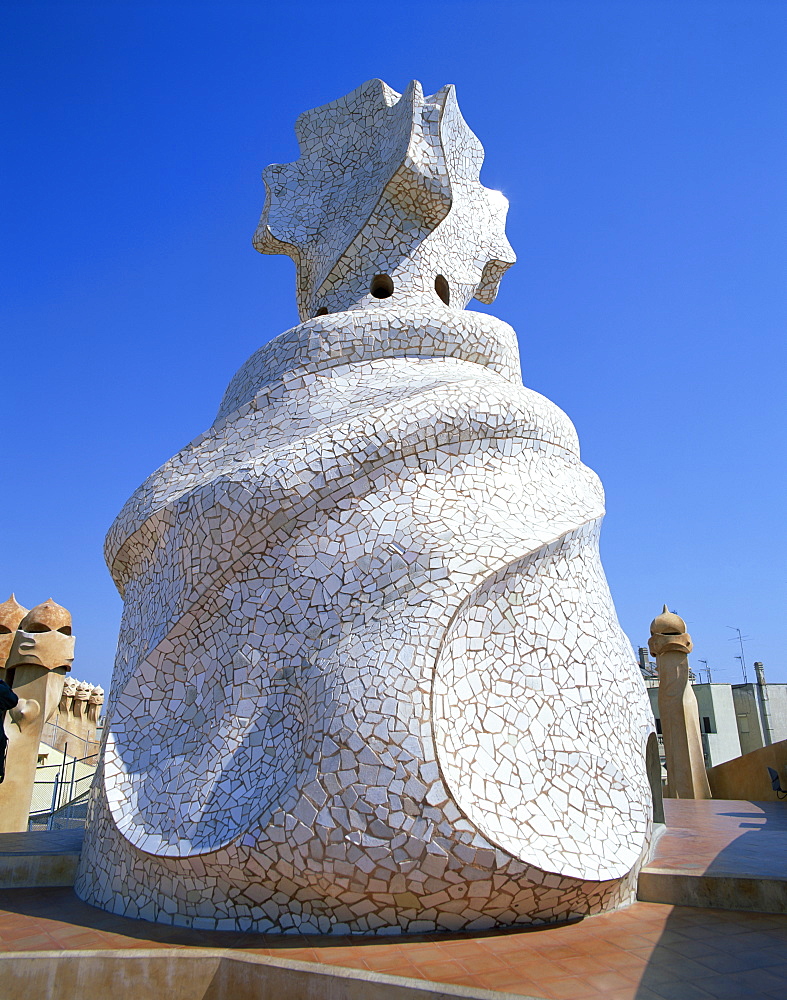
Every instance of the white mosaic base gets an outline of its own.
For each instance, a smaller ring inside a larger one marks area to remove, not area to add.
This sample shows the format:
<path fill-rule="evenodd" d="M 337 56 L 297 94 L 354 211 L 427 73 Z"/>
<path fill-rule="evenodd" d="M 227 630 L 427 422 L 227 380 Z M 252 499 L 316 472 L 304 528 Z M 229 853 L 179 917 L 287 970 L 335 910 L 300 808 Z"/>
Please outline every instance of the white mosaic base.
<path fill-rule="evenodd" d="M 630 902 L 650 832 L 650 795 L 643 755 L 653 718 L 632 652 L 618 625 L 598 557 L 597 535 L 604 501 L 598 478 L 580 463 L 575 430 L 560 409 L 520 383 L 515 333 L 495 318 L 442 305 L 432 287 L 435 274 L 448 274 L 442 230 L 457 204 L 485 204 L 468 183 L 457 195 L 449 171 L 447 216 L 437 213 L 410 249 L 423 281 L 383 300 L 355 298 L 357 280 L 334 265 L 326 273 L 345 298 L 344 311 L 307 320 L 260 349 L 233 378 L 214 426 L 152 475 L 127 503 L 107 538 L 107 558 L 125 602 L 100 781 L 94 791 L 77 890 L 84 899 L 116 912 L 195 927 L 386 933 L 544 922 Z M 338 251 L 318 247 L 315 233 L 299 266 L 303 305 L 322 295 L 313 277 Z M 468 229 L 467 273 L 481 284 L 477 231 L 490 224 L 480 217 Z M 357 110 L 393 93 L 377 81 L 342 99 Z M 373 178 L 378 196 L 389 218 L 403 195 Z M 418 141 L 438 94 L 410 114 Z M 454 134 L 478 143 L 454 111 Z"/>

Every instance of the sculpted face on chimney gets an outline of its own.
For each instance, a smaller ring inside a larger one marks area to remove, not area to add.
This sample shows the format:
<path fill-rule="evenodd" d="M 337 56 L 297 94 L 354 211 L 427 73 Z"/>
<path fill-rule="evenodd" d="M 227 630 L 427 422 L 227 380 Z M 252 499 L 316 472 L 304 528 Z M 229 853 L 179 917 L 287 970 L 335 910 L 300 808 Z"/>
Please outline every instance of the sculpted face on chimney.
<path fill-rule="evenodd" d="M 15 668 L 22 665 L 34 665 L 50 670 L 70 671 L 74 656 L 75 639 L 71 632 L 71 614 L 65 609 L 50 599 L 27 612 L 18 627 L 7 662 L 8 668 Z"/>

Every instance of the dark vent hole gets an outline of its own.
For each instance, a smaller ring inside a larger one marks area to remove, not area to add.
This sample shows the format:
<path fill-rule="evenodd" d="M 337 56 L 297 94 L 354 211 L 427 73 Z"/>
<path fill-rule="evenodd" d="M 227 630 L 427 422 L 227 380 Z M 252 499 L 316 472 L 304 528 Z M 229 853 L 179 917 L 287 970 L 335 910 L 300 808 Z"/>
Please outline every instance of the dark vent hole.
<path fill-rule="evenodd" d="M 379 274 L 374 277 L 371 283 L 370 291 L 373 296 L 380 299 L 386 298 L 391 296 L 394 289 L 394 285 L 390 276 L 385 274 Z"/>
<path fill-rule="evenodd" d="M 323 316 L 328 314 L 328 309 L 324 306 L 318 309 L 315 314 L 315 317 Z"/>
<path fill-rule="evenodd" d="M 450 305 L 450 288 L 446 278 L 442 275 L 436 275 L 434 286 L 438 296 L 446 306 Z"/>

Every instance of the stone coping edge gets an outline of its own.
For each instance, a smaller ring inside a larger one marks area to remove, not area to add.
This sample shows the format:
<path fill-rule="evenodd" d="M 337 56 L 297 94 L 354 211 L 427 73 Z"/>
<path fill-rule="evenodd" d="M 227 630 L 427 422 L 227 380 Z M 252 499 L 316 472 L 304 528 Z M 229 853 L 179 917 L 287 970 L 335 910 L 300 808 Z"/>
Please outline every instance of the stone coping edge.
<path fill-rule="evenodd" d="M 269 1000 L 278 1000 L 285 995 L 290 1000 L 464 1000 L 542 1000 L 532 996 L 436 982 L 338 966 L 261 956 L 225 948 L 171 948 L 25 951 L 0 953 L 0 981 L 3 985 L 2 1000 L 29 1000 L 29 996 L 45 996 L 50 1000 L 84 1000 L 84 996 L 112 996 L 114 1000 L 189 1000 Z"/>
<path fill-rule="evenodd" d="M 697 879 L 703 878 L 712 879 L 723 879 L 747 882 L 787 882 L 787 871 L 783 874 L 773 873 L 766 875 L 742 872 L 731 870 L 705 871 L 688 871 L 667 867 L 660 866 L 656 863 L 652 863 L 643 867 L 640 872 L 640 877 L 652 875 Z"/>
<path fill-rule="evenodd" d="M 749 911 L 787 915 L 787 895 L 784 878 L 719 875 L 709 873 L 686 873 L 646 869 L 639 873 L 637 897 L 638 901 L 678 906 L 703 907 L 736 911 Z"/>
<path fill-rule="evenodd" d="M 79 853 L 61 853 L 59 854 L 22 854 L 18 855 L 6 854 L 0 855 L 0 889 L 15 889 L 74 886 L 80 856 Z"/>

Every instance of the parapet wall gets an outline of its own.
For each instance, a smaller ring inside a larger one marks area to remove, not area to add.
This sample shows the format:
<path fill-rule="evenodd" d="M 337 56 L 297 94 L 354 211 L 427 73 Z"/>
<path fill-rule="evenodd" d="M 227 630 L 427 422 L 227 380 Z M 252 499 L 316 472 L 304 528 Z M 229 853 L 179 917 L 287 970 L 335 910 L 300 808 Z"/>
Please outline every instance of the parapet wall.
<path fill-rule="evenodd" d="M 714 799 L 736 799 L 754 801 L 778 801 L 777 793 L 772 787 L 767 767 L 775 769 L 779 775 L 783 787 L 787 788 L 787 739 L 769 746 L 761 748 L 708 769 L 708 777 L 712 793 Z"/>

